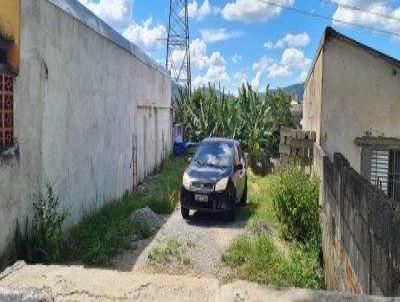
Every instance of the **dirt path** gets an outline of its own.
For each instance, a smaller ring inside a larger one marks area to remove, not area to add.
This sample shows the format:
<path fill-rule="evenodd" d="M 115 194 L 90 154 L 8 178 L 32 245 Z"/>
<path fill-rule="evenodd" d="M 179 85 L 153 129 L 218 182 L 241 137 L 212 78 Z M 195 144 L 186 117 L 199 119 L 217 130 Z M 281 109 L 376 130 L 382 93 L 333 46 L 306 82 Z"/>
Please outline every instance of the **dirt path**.
<path fill-rule="evenodd" d="M 314 291 L 303 289 L 288 288 L 278 290 L 243 281 L 236 281 L 232 283 L 223 284 L 214 278 L 171 275 L 145 274 L 96 269 L 90 269 L 79 266 L 50 266 L 38 265 L 30 266 L 18 263 L 7 273 L 0 274 L 0 301 L 119 301 L 224 301 L 311 301 L 393 301 L 393 298 L 359 297 L 351 297 L 333 292 Z"/>
<path fill-rule="evenodd" d="M 153 239 L 137 243 L 136 249 L 124 253 L 116 257 L 111 264 L 111 268 L 123 271 L 131 271 L 145 273 L 188 274 L 196 276 L 221 277 L 225 275 L 227 269 L 221 265 L 221 257 L 233 239 L 244 232 L 244 228 L 247 222 L 246 220 L 238 220 L 234 222 L 228 222 L 222 214 L 214 214 L 194 212 L 189 223 L 182 219 L 180 212 L 179 206 L 168 219 L 166 217 L 166 222 Z M 181 248 L 187 257 L 189 263 L 184 264 L 176 262 L 172 262 L 165 265 L 160 265 L 149 260 L 148 256 L 154 248 L 161 246 L 171 239 L 179 242 Z"/>

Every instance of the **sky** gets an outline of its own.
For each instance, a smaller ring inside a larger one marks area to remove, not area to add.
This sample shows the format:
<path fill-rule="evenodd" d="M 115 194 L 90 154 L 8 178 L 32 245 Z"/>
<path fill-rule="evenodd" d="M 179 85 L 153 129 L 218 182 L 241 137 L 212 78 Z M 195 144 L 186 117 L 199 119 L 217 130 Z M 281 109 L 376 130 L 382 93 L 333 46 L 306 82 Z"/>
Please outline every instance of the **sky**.
<path fill-rule="evenodd" d="M 307 75 L 324 30 L 327 26 L 331 26 L 340 32 L 367 45 L 396 58 L 400 58 L 400 0 L 280 0 L 189 0 L 189 13 L 191 48 L 192 86 L 197 87 L 213 83 L 229 92 L 236 93 L 241 83 L 248 82 L 258 91 L 264 91 L 266 87 L 275 88 L 303 82 Z M 148 55 L 161 64 L 165 65 L 167 28 L 169 9 L 169 0 L 78 0 L 125 37 L 142 48 Z M 325 19 L 299 13 L 298 10 L 329 17 Z M 355 26 L 348 23 L 360 24 L 364 27 Z M 279 7 L 264 2 L 279 4 Z M 371 27 L 385 32 L 374 31 Z"/>

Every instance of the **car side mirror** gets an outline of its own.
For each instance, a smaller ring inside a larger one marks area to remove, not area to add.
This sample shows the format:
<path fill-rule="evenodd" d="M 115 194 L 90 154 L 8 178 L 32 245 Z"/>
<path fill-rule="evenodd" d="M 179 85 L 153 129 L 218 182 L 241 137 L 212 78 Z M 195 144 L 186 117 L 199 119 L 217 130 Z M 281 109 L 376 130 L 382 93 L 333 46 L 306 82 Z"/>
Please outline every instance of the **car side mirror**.
<path fill-rule="evenodd" d="M 236 171 L 241 170 L 245 167 L 242 166 L 244 165 L 240 163 L 235 166 L 235 170 L 238 170 Z"/>
<path fill-rule="evenodd" d="M 188 157 L 187 160 L 188 163 L 191 163 L 192 161 L 192 157 Z"/>

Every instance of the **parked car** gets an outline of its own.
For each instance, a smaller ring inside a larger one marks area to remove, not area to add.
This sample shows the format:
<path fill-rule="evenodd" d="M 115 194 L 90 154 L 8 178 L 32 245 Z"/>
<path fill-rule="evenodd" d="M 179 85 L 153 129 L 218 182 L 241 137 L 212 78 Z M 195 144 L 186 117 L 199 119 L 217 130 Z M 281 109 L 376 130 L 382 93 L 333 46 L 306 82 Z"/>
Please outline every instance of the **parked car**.
<path fill-rule="evenodd" d="M 246 165 L 243 151 L 238 141 L 232 139 L 222 138 L 207 138 L 201 142 L 195 154 L 183 176 L 180 196 L 181 206 L 181 214 L 184 219 L 190 219 L 190 209 L 211 212 L 225 212 L 229 220 L 234 220 L 235 214 L 235 210 L 247 202 L 247 178 Z"/>

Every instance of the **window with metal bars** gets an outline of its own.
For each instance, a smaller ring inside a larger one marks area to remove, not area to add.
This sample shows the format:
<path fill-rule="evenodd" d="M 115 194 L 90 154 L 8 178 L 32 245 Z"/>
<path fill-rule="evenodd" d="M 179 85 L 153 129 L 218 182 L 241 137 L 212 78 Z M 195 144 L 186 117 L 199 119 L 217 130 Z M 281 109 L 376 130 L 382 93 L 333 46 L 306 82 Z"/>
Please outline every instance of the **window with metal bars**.
<path fill-rule="evenodd" d="M 370 179 L 371 183 L 377 187 L 385 193 L 390 197 L 400 202 L 400 151 L 396 150 L 372 150 L 371 156 L 371 160 Z"/>
<path fill-rule="evenodd" d="M 13 76 L 8 74 L 0 73 L 0 149 L 4 149 L 9 147 L 13 145 L 14 141 L 14 128 L 13 105 Z"/>

